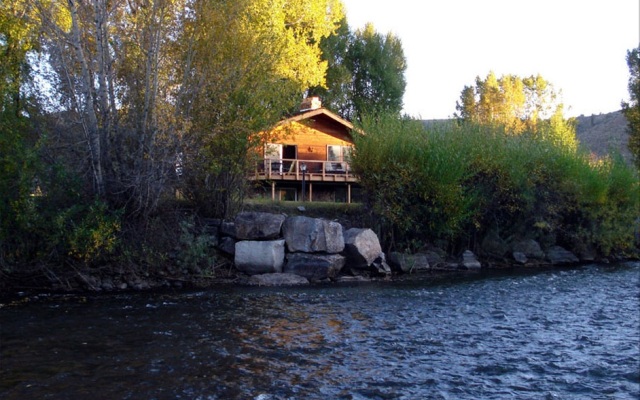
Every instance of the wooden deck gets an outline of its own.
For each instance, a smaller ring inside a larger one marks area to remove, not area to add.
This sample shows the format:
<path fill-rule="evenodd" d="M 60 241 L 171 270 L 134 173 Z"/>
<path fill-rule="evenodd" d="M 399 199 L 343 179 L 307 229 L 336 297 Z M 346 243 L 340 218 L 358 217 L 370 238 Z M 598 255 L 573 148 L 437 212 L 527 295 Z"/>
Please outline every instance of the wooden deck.
<path fill-rule="evenodd" d="M 302 182 L 303 180 L 307 182 L 341 182 L 354 183 L 359 181 L 351 171 L 348 162 L 319 161 L 315 160 L 283 159 L 265 159 L 258 163 L 253 175 L 248 178 L 252 180 L 268 180 L 279 181 Z M 306 168 L 306 172 L 302 171 Z"/>

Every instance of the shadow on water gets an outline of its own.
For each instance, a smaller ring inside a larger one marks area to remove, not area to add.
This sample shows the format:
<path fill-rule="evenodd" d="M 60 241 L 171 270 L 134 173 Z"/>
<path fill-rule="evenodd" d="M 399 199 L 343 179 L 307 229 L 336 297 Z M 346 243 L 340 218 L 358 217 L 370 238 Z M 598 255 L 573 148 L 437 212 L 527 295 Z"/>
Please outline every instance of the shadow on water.
<path fill-rule="evenodd" d="M 15 306 L 0 308 L 0 396 L 4 399 L 40 398 L 251 399 L 343 398 L 347 399 L 406 398 L 474 399 L 479 398 L 617 398 L 636 398 L 640 388 L 640 263 L 626 263 L 608 266 L 596 265 L 563 269 L 507 271 L 439 276 L 422 275 L 394 281 L 287 288 L 222 287 L 204 291 L 80 296 L 42 296 Z"/>

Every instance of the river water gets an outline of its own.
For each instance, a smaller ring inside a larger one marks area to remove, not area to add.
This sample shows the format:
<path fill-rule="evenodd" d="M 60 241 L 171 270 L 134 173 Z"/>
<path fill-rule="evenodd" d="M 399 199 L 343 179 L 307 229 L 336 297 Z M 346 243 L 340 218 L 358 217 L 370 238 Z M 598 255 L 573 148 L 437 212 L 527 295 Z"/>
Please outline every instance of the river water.
<path fill-rule="evenodd" d="M 38 296 L 0 309 L 0 399 L 10 399 L 430 399 L 640 399 L 640 262 L 611 265 L 590 265 L 577 268 L 413 278 L 401 281 L 286 288 L 223 287 L 199 292 L 126 294 L 93 296 Z"/>

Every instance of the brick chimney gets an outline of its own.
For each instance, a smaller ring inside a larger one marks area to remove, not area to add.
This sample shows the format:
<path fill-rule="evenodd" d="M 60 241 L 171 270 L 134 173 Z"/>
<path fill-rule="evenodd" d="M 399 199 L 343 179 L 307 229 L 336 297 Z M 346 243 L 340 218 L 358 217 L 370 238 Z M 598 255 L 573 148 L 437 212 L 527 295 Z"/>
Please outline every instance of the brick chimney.
<path fill-rule="evenodd" d="M 300 109 L 301 112 L 319 109 L 323 106 L 322 105 L 320 98 L 316 96 L 312 97 L 308 97 L 303 100 L 301 104 Z"/>

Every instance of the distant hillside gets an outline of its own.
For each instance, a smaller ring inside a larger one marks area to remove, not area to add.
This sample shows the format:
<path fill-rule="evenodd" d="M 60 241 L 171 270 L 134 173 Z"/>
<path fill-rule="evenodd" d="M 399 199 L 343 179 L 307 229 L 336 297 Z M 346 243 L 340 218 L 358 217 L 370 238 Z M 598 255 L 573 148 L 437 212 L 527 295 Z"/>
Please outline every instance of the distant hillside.
<path fill-rule="evenodd" d="M 601 156 L 609 154 L 612 150 L 619 152 L 627 162 L 632 163 L 632 156 L 628 148 L 628 134 L 626 130 L 627 122 L 621 111 L 617 111 L 611 113 L 587 116 L 580 116 L 576 118 L 576 135 L 580 145 L 596 155 Z M 441 119 L 435 120 L 423 120 L 424 125 L 428 127 L 448 122 L 451 120 Z"/>
<path fill-rule="evenodd" d="M 608 154 L 612 151 L 619 152 L 631 164 L 632 156 L 628 148 L 628 140 L 629 136 L 626 130 L 627 126 L 627 121 L 621 111 L 617 111 L 611 113 L 587 116 L 581 116 L 577 117 L 576 135 L 581 145 L 593 153 L 602 156 Z"/>

